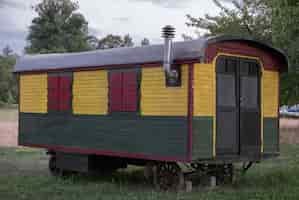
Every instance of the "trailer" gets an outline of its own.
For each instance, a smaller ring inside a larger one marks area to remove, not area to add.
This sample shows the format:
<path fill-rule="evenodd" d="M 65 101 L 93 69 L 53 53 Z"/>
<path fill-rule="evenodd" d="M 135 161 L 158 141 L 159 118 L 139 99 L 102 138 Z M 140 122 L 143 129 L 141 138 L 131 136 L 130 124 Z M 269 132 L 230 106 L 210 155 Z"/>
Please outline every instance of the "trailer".
<path fill-rule="evenodd" d="M 203 37 L 196 40 L 177 42 L 171 42 L 174 35 L 174 29 L 168 26 L 163 29 L 165 44 L 74 53 L 32 55 L 19 58 L 15 67 L 15 71 L 19 78 L 19 145 L 46 149 L 50 153 L 49 168 L 53 174 L 69 171 L 108 171 L 124 168 L 129 164 L 148 166 L 155 172 L 155 179 L 160 188 L 168 188 L 180 184 L 183 165 L 196 172 L 209 175 L 217 178 L 217 183 L 227 178 L 232 179 L 234 163 L 244 163 L 244 170 L 253 164 L 279 155 L 279 75 L 288 69 L 287 57 L 279 50 L 265 43 L 246 38 L 229 36 Z"/>

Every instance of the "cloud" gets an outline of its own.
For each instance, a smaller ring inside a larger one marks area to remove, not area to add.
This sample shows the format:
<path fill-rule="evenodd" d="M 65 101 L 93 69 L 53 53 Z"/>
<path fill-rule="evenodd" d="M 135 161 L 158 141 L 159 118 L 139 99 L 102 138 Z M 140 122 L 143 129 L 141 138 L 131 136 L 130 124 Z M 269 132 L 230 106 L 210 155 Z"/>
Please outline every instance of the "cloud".
<path fill-rule="evenodd" d="M 93 27 L 89 27 L 89 31 L 88 29 L 89 35 L 95 36 L 98 37 L 104 36 L 102 35 L 104 34 L 103 31 L 97 28 Z"/>
<path fill-rule="evenodd" d="M 112 20 L 120 22 L 125 23 L 130 21 L 130 18 L 128 17 L 114 17 Z"/>
<path fill-rule="evenodd" d="M 221 0 L 219 1 L 231 3 L 235 1 L 240 4 L 244 3 L 243 2 L 243 0 Z"/>
<path fill-rule="evenodd" d="M 27 7 L 23 4 L 25 3 L 16 2 L 15 0 L 0 0 L 0 9 L 3 8 L 15 8 L 20 9 L 24 9 Z"/>
<path fill-rule="evenodd" d="M 0 33 L 0 39 L 1 37 L 0 44 L 0 49 L 4 48 L 7 44 L 8 45 L 13 48 L 14 51 L 20 54 L 21 53 L 23 52 L 24 47 L 26 44 L 26 39 L 27 33 L 26 31 L 12 30 L 1 30 Z"/>
<path fill-rule="evenodd" d="M 149 2 L 153 4 L 161 6 L 167 8 L 179 8 L 186 7 L 188 2 L 193 1 L 191 0 L 131 0 L 129 1 L 140 2 Z"/>

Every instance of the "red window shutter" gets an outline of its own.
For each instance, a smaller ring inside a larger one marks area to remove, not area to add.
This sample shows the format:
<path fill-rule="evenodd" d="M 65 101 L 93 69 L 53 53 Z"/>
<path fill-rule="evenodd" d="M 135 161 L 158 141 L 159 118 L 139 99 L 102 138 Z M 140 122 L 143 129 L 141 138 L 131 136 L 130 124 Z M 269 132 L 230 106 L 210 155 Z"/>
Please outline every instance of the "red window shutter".
<path fill-rule="evenodd" d="M 59 110 L 64 111 L 70 110 L 71 106 L 71 82 L 72 82 L 70 77 L 68 76 L 64 76 L 66 77 L 60 77 L 60 81 L 59 96 Z"/>
<path fill-rule="evenodd" d="M 59 93 L 58 95 L 59 87 L 59 77 L 51 76 L 49 76 L 48 79 L 48 110 L 55 110 L 55 111 L 59 110 Z"/>
<path fill-rule="evenodd" d="M 137 111 L 137 77 L 136 72 L 124 72 L 123 75 L 123 95 L 122 99 L 123 107 L 123 111 L 125 111 L 132 112 Z"/>
<path fill-rule="evenodd" d="M 122 73 L 120 72 L 114 72 L 112 73 L 111 73 L 109 82 L 110 98 L 109 102 L 110 104 L 110 112 L 118 112 L 122 111 Z"/>

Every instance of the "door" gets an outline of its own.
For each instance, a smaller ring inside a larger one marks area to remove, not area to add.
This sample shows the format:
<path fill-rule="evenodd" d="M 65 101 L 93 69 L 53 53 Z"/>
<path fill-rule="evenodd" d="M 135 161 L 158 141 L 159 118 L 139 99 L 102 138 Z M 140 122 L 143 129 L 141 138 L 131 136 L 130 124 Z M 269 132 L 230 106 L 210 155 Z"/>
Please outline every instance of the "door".
<path fill-rule="evenodd" d="M 257 158 L 260 156 L 261 136 L 260 132 L 261 128 L 260 121 L 261 121 L 260 116 L 261 116 L 260 109 L 260 80 L 259 76 L 260 72 L 260 66 L 256 61 L 252 60 L 240 60 L 240 96 L 240 155 L 248 157 Z"/>
<path fill-rule="evenodd" d="M 235 57 L 222 56 L 217 59 L 216 68 L 216 89 L 217 93 L 216 98 L 216 129 L 217 133 L 216 140 L 216 153 L 219 157 L 224 156 L 233 157 L 238 156 L 255 157 L 259 156 L 260 146 L 260 80 L 259 76 L 260 66 L 255 60 L 242 59 Z"/>

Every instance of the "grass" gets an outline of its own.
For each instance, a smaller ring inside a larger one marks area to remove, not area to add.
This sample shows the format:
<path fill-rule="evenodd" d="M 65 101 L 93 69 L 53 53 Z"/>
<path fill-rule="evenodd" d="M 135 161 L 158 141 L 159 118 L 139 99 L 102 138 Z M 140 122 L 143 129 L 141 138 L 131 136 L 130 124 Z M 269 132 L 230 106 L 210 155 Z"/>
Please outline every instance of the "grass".
<path fill-rule="evenodd" d="M 205 200 L 214 199 L 228 200 L 235 199 L 271 199 L 275 200 L 288 199 L 299 199 L 299 145 L 282 145 L 281 156 L 275 159 L 265 161 L 260 164 L 256 165 L 244 176 L 237 179 L 233 185 L 217 187 L 213 189 L 207 188 L 200 188 L 195 186 L 193 192 L 189 193 L 179 192 L 180 193 L 155 191 L 152 186 L 145 181 L 142 175 L 140 168 L 131 168 L 127 170 L 120 171 L 110 176 L 98 177 L 92 176 L 76 175 L 66 178 L 56 178 L 49 175 L 47 169 L 47 157 L 43 151 L 27 149 L 4 148 L 0 149 L 0 198 L 7 200 L 17 199 L 28 200 L 38 200 L 42 199 L 61 200 L 67 199 L 72 200 L 80 199 L 84 200 L 95 199 L 127 200 L 142 199 L 148 200 L 155 199 L 165 199 L 163 200 L 182 199 L 190 200 L 195 199 L 201 199 Z"/>

